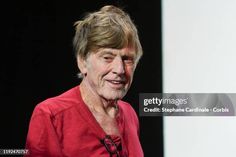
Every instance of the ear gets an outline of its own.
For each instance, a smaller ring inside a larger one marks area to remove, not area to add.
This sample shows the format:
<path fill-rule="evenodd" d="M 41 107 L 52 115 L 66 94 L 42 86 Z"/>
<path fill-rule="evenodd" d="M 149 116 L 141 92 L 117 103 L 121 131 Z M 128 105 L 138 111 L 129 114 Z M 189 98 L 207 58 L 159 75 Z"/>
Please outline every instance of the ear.
<path fill-rule="evenodd" d="M 78 56 L 77 59 L 77 65 L 81 73 L 85 75 L 87 72 L 87 66 L 86 59 L 84 59 Z"/>

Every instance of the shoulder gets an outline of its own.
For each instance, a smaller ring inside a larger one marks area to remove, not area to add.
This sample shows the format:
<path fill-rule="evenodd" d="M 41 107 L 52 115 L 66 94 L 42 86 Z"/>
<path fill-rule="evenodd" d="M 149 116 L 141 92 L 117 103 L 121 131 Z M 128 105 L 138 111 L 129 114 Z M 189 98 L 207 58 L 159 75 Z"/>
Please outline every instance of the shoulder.
<path fill-rule="evenodd" d="M 127 102 L 123 101 L 119 100 L 121 101 L 118 101 L 118 104 L 120 109 L 124 116 L 124 117 L 126 120 L 127 121 L 134 123 L 137 125 L 138 125 L 139 121 L 138 123 L 138 118 L 136 113 L 132 106 Z"/>
<path fill-rule="evenodd" d="M 78 86 L 75 87 L 57 96 L 49 98 L 43 101 L 36 105 L 35 109 L 34 110 L 34 116 L 44 114 L 48 114 L 52 116 L 54 116 L 64 111 L 69 110 L 69 109 L 74 107 L 78 102 L 79 101 L 77 97 L 77 90 L 79 90 Z"/>
<path fill-rule="evenodd" d="M 135 113 L 135 112 L 132 106 L 127 102 L 120 100 L 118 102 L 119 109 L 120 107 L 122 110 L 126 112 L 130 112 Z"/>

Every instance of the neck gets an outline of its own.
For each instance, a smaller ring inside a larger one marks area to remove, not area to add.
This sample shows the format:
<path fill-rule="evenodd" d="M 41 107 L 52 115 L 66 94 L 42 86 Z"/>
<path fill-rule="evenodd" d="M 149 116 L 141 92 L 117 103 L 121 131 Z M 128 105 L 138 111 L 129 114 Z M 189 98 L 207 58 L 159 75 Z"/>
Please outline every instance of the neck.
<path fill-rule="evenodd" d="M 95 112 L 100 114 L 107 115 L 113 118 L 117 115 L 118 111 L 117 101 L 115 100 L 107 100 L 99 95 L 90 85 L 84 78 L 81 83 L 80 85 L 80 89 L 81 95 L 83 100 L 90 110 L 91 112 Z"/>

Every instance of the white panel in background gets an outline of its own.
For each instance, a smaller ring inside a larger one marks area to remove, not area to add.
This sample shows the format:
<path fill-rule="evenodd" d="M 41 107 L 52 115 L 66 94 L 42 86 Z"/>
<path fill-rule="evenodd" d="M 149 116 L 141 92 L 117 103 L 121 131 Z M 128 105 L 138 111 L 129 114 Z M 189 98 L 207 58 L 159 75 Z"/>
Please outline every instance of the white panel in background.
<path fill-rule="evenodd" d="M 236 93 L 236 15 L 236 0 L 162 0 L 163 28 L 163 86 L 164 92 L 175 93 Z M 236 117 L 164 117 L 164 137 L 165 157 L 232 157 L 236 156 Z"/>

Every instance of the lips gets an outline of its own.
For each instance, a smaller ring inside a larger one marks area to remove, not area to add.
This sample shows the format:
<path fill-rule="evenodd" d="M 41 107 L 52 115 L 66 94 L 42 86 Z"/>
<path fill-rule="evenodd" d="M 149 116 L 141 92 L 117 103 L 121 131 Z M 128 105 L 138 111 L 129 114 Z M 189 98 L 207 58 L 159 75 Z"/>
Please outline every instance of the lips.
<path fill-rule="evenodd" d="M 125 81 L 117 80 L 109 80 L 109 82 L 116 84 L 123 84 L 124 82 Z"/>
<path fill-rule="evenodd" d="M 123 88 L 126 82 L 125 80 L 107 80 L 108 83 L 109 81 L 109 85 L 113 88 Z"/>

